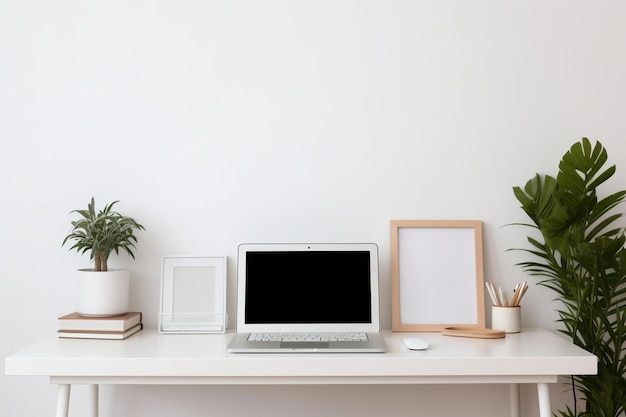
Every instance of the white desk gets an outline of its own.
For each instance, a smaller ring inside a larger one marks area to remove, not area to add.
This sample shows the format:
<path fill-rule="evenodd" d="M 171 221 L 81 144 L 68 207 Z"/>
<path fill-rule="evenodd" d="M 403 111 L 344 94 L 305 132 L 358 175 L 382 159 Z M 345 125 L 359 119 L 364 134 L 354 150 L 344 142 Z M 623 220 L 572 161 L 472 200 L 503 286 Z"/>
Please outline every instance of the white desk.
<path fill-rule="evenodd" d="M 558 375 L 588 375 L 597 373 L 597 361 L 595 356 L 575 346 L 563 337 L 541 329 L 524 329 L 522 333 L 509 335 L 502 339 L 477 339 L 449 337 L 436 333 L 420 333 L 430 341 L 430 349 L 423 351 L 408 351 L 400 341 L 411 334 L 384 331 L 388 352 L 383 354 L 233 354 L 226 353 L 226 346 L 232 334 L 180 335 L 162 335 L 149 328 L 123 341 L 58 339 L 54 335 L 5 358 L 5 375 L 49 376 L 51 383 L 59 385 L 57 417 L 67 417 L 71 384 L 88 384 L 92 386 L 91 415 L 98 417 L 98 384 L 210 384 L 217 385 L 240 384 L 453 384 L 498 383 L 511 384 L 511 415 L 519 417 L 519 383 L 537 383 L 540 417 L 551 417 L 548 384 L 557 382 Z"/>

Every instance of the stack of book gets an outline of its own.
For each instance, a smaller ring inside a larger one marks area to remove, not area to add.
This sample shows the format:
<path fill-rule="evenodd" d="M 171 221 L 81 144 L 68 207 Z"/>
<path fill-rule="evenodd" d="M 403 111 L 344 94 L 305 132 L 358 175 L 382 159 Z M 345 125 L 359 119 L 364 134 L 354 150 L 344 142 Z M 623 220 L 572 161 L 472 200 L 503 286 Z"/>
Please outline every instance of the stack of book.
<path fill-rule="evenodd" d="M 94 317 L 82 316 L 75 312 L 59 317 L 58 320 L 59 328 L 58 333 L 58 337 L 63 338 L 100 339 L 115 339 L 122 340 L 138 332 L 143 328 L 142 317 L 142 313 L 138 312 L 129 312 L 123 315 L 110 317 Z"/>

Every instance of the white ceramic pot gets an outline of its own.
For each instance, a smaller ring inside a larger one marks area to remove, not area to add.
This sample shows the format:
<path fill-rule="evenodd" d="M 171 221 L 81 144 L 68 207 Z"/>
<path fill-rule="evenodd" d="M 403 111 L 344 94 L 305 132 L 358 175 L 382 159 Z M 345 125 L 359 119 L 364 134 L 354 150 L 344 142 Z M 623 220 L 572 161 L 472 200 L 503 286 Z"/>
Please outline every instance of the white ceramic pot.
<path fill-rule="evenodd" d="M 129 271 L 124 270 L 95 271 L 92 269 L 80 269 L 78 273 L 79 284 L 78 313 L 85 316 L 96 316 L 100 317 L 113 316 L 125 314 L 128 310 L 130 286 Z"/>

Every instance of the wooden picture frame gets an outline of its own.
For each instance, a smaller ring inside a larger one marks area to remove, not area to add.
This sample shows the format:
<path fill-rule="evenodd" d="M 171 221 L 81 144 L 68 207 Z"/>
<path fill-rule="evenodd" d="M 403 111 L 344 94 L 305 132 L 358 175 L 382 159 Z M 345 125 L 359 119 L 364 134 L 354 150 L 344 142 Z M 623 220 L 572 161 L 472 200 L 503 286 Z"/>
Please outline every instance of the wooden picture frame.
<path fill-rule="evenodd" d="M 391 244 L 390 248 L 392 313 L 392 331 L 440 331 L 449 326 L 475 326 L 481 328 L 485 328 L 485 321 L 482 234 L 482 222 L 477 220 L 391 220 L 390 225 Z"/>
<path fill-rule="evenodd" d="M 161 305 L 159 317 L 159 332 L 164 333 L 218 333 L 225 332 L 226 324 L 226 257 L 170 256 L 164 256 L 162 263 L 162 274 Z"/>

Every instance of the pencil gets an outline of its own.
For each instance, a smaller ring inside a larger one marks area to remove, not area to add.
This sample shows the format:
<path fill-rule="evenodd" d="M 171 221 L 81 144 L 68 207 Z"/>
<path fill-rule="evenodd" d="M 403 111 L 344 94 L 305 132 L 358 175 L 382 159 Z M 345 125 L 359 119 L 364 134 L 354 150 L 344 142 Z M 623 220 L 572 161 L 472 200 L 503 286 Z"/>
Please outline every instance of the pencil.
<path fill-rule="evenodd" d="M 526 281 L 523 283 L 520 290 L 520 294 L 517 300 L 517 304 L 519 305 L 523 296 L 524 296 L 528 288 L 528 285 Z"/>
<path fill-rule="evenodd" d="M 495 288 L 492 283 L 488 282 L 487 281 L 486 285 L 491 299 L 494 306 L 498 306 L 500 305 L 499 303 L 495 289 Z"/>
<path fill-rule="evenodd" d="M 511 305 L 513 306 L 517 306 L 520 293 L 520 283 L 517 283 L 513 291 L 513 295 L 511 301 Z"/>

